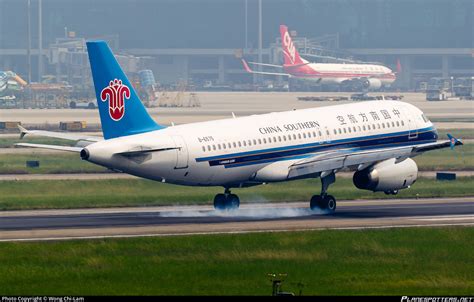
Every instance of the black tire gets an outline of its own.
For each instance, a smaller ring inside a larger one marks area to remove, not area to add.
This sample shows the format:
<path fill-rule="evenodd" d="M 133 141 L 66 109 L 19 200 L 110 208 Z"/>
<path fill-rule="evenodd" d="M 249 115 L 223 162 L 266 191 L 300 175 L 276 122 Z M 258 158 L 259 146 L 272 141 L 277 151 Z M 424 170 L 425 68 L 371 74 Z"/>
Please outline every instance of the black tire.
<path fill-rule="evenodd" d="M 72 101 L 71 100 L 70 104 L 69 104 L 71 109 L 75 109 L 76 107 L 76 102 Z"/>
<path fill-rule="evenodd" d="M 95 109 L 95 104 L 91 102 L 91 103 L 88 104 L 88 109 Z"/>
<path fill-rule="evenodd" d="M 311 197 L 310 204 L 310 209 L 313 210 L 317 210 L 322 209 L 322 199 L 320 195 L 314 195 Z"/>
<path fill-rule="evenodd" d="M 221 211 L 225 210 L 226 206 L 226 199 L 224 194 L 217 194 L 214 199 L 214 206 L 215 210 L 217 210 Z"/>
<path fill-rule="evenodd" d="M 326 195 L 324 199 L 323 200 L 324 205 L 326 210 L 327 210 L 331 213 L 334 213 L 336 209 L 337 204 L 335 199 L 334 196 L 330 195 Z"/>
<path fill-rule="evenodd" d="M 226 203 L 226 210 L 236 210 L 239 208 L 240 204 L 240 200 L 238 196 L 234 194 L 231 194 L 227 196 Z"/>

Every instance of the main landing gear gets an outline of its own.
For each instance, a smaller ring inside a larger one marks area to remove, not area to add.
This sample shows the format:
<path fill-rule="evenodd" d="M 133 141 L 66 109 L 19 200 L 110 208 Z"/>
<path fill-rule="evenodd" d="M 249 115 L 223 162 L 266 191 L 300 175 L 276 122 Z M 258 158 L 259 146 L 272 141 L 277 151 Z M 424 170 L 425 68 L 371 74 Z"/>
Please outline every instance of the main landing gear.
<path fill-rule="evenodd" d="M 335 182 L 335 173 L 331 172 L 330 174 L 321 177 L 321 181 L 322 185 L 321 194 L 312 196 L 310 202 L 310 206 L 311 210 L 322 210 L 326 211 L 330 214 L 334 213 L 336 209 L 336 200 L 334 196 L 326 194 L 329 185 Z"/>
<path fill-rule="evenodd" d="M 216 210 L 227 211 L 236 210 L 238 209 L 240 205 L 240 201 L 238 196 L 234 194 L 231 194 L 230 189 L 226 187 L 224 194 L 217 194 L 214 199 L 214 207 Z"/>

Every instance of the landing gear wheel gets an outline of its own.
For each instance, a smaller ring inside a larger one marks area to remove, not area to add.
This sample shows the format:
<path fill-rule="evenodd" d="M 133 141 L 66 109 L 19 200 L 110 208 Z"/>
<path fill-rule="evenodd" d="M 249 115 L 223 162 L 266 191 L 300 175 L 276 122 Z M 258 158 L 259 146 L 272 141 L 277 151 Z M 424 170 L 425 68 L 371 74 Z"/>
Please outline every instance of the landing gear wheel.
<path fill-rule="evenodd" d="M 326 195 L 323 197 L 320 195 L 313 195 L 310 201 L 310 206 L 311 210 L 318 210 L 316 209 L 328 211 L 330 215 L 331 214 L 334 213 L 336 209 L 336 199 L 331 195 Z"/>
<path fill-rule="evenodd" d="M 322 209 L 322 199 L 320 195 L 314 195 L 311 197 L 310 204 L 310 209 L 313 210 Z"/>
<path fill-rule="evenodd" d="M 217 194 L 214 199 L 214 207 L 216 210 L 223 211 L 229 211 L 236 210 L 238 209 L 240 205 L 240 201 L 238 196 L 234 194 Z"/>
<path fill-rule="evenodd" d="M 217 194 L 214 199 L 214 206 L 215 210 L 225 210 L 226 200 L 225 195 L 223 194 Z"/>
<path fill-rule="evenodd" d="M 226 205 L 226 209 L 229 210 L 236 210 L 239 208 L 240 204 L 240 200 L 238 196 L 234 194 L 230 194 L 227 196 Z"/>
<path fill-rule="evenodd" d="M 327 210 L 331 213 L 334 213 L 336 209 L 336 199 L 331 195 L 326 195 L 323 200 L 324 205 L 326 210 Z"/>

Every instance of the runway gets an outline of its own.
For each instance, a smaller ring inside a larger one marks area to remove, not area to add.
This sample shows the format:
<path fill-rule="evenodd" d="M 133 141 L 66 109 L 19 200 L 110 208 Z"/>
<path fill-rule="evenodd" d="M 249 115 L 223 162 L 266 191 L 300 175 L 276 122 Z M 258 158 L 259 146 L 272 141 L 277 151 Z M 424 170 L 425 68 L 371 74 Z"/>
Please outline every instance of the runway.
<path fill-rule="evenodd" d="M 389 228 L 397 227 L 468 225 L 474 225 L 474 197 L 454 198 L 340 201 L 335 215 L 329 215 L 309 210 L 306 202 L 286 203 L 243 204 L 237 212 L 216 212 L 210 206 L 115 208 L 59 210 L 12 211 L 0 212 L 0 241 L 26 241 L 82 239 L 124 237 L 168 236 L 202 234 L 232 234 L 239 233 L 339 229 Z"/>

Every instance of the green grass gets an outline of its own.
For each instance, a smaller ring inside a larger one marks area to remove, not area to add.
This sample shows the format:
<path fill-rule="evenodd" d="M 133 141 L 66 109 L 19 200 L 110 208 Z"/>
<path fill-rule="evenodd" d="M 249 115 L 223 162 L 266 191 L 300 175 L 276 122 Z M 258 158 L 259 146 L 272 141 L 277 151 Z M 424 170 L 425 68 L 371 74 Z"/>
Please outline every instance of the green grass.
<path fill-rule="evenodd" d="M 79 154 L 66 152 L 62 153 L 48 154 L 41 154 L 35 153 L 33 149 L 31 154 L 0 154 L 0 174 L 46 174 L 69 173 L 81 173 L 112 172 L 105 168 L 80 159 Z M 40 166 L 36 168 L 26 167 L 26 161 L 30 160 L 39 160 Z"/>
<path fill-rule="evenodd" d="M 54 138 L 44 137 L 25 137 L 24 139 L 20 139 L 18 133 L 18 137 L 0 137 L 0 148 L 9 148 L 13 147 L 15 143 L 27 143 L 48 144 L 57 145 L 72 146 L 74 143 L 74 141 L 67 140 Z"/>
<path fill-rule="evenodd" d="M 439 138 L 442 139 L 447 139 L 447 133 L 448 133 L 458 138 L 465 139 L 474 139 L 474 129 L 438 129 Z"/>
<path fill-rule="evenodd" d="M 466 145 L 456 147 L 452 150 L 448 148 L 427 152 L 417 157 L 413 158 L 416 162 L 418 166 L 420 171 L 457 170 L 462 170 L 466 171 L 470 170 L 474 170 L 474 144 L 470 143 L 464 144 Z"/>
<path fill-rule="evenodd" d="M 185 187 L 138 179 L 116 179 L 114 180 L 66 180 L 0 181 L 0 210 L 26 209 L 99 207 L 128 206 L 173 205 L 210 204 L 215 194 L 224 191 L 219 187 Z M 381 192 L 377 193 L 356 189 L 352 183 L 352 179 L 337 179 L 336 183 L 330 187 L 329 192 L 340 200 L 349 199 L 398 198 L 433 197 L 474 196 L 474 177 L 464 177 L 454 181 L 437 181 L 433 179 L 419 179 L 410 189 L 402 190 L 395 196 L 388 196 Z M 319 180 L 301 180 L 289 182 L 271 184 L 249 188 L 231 190 L 239 196 L 242 203 L 278 201 L 307 201 L 314 194 L 320 193 L 320 184 Z"/>
<path fill-rule="evenodd" d="M 203 235 L 189 236 L 26 243 L 0 243 L 0 282 L 2 295 L 242 295 L 271 295 L 271 283 L 267 277 L 267 273 L 288 273 L 287 279 L 283 283 L 283 290 L 298 293 L 302 283 L 302 295 L 415 295 L 432 296 L 471 295 L 474 291 L 474 228 L 462 227 L 445 228 L 413 228 L 357 231 L 328 230 L 324 231 L 227 235 Z"/>

